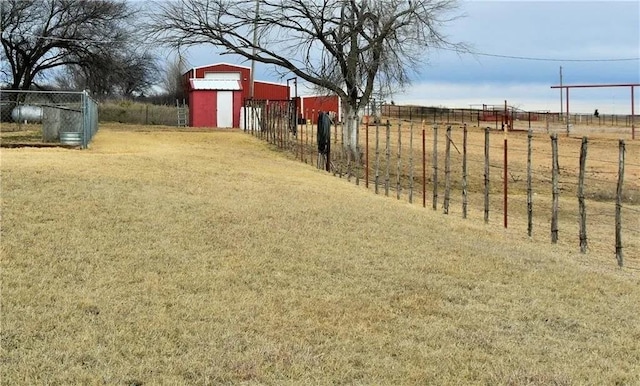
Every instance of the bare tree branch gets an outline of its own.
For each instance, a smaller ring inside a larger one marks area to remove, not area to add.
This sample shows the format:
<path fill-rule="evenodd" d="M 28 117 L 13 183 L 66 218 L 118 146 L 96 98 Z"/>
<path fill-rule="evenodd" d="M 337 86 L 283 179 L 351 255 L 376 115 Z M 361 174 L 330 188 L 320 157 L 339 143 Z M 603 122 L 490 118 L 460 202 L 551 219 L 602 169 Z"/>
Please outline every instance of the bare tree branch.
<path fill-rule="evenodd" d="M 342 98 L 346 115 L 357 118 L 360 110 L 367 104 L 376 90 L 393 90 L 408 85 L 412 74 L 423 61 L 430 48 L 445 46 L 465 50 L 464 45 L 449 42 L 441 31 L 443 26 L 457 17 L 453 13 L 457 8 L 456 0 L 331 0 L 318 1 L 297 0 L 178 0 L 157 5 L 147 29 L 156 41 L 173 48 L 211 44 L 221 49 L 223 53 L 239 55 L 247 59 L 274 65 L 322 88 L 332 91 Z M 348 127 L 349 147 L 357 144 L 357 126 Z M 258 32 L 258 40 L 254 43 L 252 36 L 255 27 Z M 261 13 L 256 17 L 254 9 L 257 1 Z"/>
<path fill-rule="evenodd" d="M 95 61 L 95 57 L 105 55 L 133 37 L 129 25 L 134 15 L 132 7 L 123 0 L 97 0 L 93 1 L 79 0 L 1 0 L 0 5 L 0 24 L 2 49 L 1 58 L 8 63 L 12 88 L 29 88 L 35 79 L 53 68 L 70 65 L 86 65 Z"/>

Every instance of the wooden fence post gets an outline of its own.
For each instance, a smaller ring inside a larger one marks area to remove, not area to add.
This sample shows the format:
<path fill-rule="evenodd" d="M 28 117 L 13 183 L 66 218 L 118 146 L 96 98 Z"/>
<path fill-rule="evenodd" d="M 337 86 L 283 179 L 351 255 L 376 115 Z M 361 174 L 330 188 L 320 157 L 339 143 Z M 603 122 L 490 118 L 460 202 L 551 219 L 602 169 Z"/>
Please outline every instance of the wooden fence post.
<path fill-rule="evenodd" d="M 262 130 L 260 130 L 260 137 L 263 141 L 267 141 L 267 143 L 271 143 L 271 123 L 269 120 L 269 105 L 265 104 L 262 107 L 262 120 L 260 123 Z"/>
<path fill-rule="evenodd" d="M 346 157 L 347 181 L 349 181 L 350 182 L 352 174 L 352 164 L 351 160 L 352 154 L 351 148 L 347 149 L 345 149 L 346 153 Z M 351 125 L 349 121 L 353 119 L 353 117 L 347 117 L 348 124 L 347 125 L 347 126 Z M 343 142 L 344 140 L 344 127 L 343 129 Z M 356 145 L 356 150 L 357 148 L 357 143 Z"/>
<path fill-rule="evenodd" d="M 467 173 L 467 141 L 468 133 L 467 126 L 466 122 L 463 126 L 463 147 L 462 170 L 462 218 L 466 219 L 467 217 L 468 195 L 467 188 L 468 190 Z"/>
<path fill-rule="evenodd" d="M 357 115 L 353 117 L 354 124 L 358 133 L 357 138 L 355 149 L 355 153 L 353 162 L 353 166 L 351 169 L 352 173 L 355 177 L 355 184 L 359 186 L 360 181 L 361 161 L 362 163 L 361 154 L 360 137 L 359 133 L 360 129 L 360 123 L 358 118 Z"/>
<path fill-rule="evenodd" d="M 366 121 L 365 132 L 365 186 L 368 190 L 369 186 L 369 130 L 368 117 Z"/>
<path fill-rule="evenodd" d="M 578 191 L 577 192 L 579 208 L 579 229 L 580 249 L 581 253 L 586 253 L 588 245 L 586 223 L 586 211 L 584 191 L 584 184 L 588 141 L 587 137 L 583 137 L 582 140 L 579 165 Z"/>
<path fill-rule="evenodd" d="M 551 230 L 551 239 L 552 243 L 557 243 L 558 239 L 558 221 L 559 199 L 559 193 L 558 178 L 559 170 L 558 157 L 558 153 L 557 134 L 555 133 L 551 135 L 552 151 L 552 207 Z"/>
<path fill-rule="evenodd" d="M 503 149 L 503 210 L 503 222 L 504 228 L 508 228 L 508 144 L 506 132 L 507 132 L 505 128 L 505 133 Z"/>
<path fill-rule="evenodd" d="M 289 121 L 287 113 L 284 108 L 285 107 L 281 107 L 282 111 L 279 113 L 283 115 L 281 116 L 282 126 L 282 131 L 284 134 L 284 148 L 288 150 L 291 150 L 291 131 L 289 131 Z"/>
<path fill-rule="evenodd" d="M 270 107 L 267 103 L 263 107 L 264 112 L 263 121 L 263 132 L 262 139 L 266 141 L 267 143 L 271 143 L 271 132 L 270 111 Z"/>
<path fill-rule="evenodd" d="M 290 150 L 291 146 L 291 133 L 289 130 L 289 123 L 287 117 L 288 116 L 286 111 L 285 110 L 284 106 L 281 106 L 281 113 L 280 120 L 282 129 L 283 137 L 283 149 L 288 150 Z"/>
<path fill-rule="evenodd" d="M 337 147 L 336 149 L 335 154 L 335 175 L 342 179 L 343 173 L 344 147 L 344 136 L 343 138 L 344 130 L 344 124 L 348 118 L 344 118 L 346 119 L 340 124 L 340 132 L 339 134 L 336 126 L 336 138 L 337 139 L 336 144 L 339 140 L 339 152 Z"/>
<path fill-rule="evenodd" d="M 433 153 L 433 193 L 432 206 L 433 210 L 437 210 L 438 188 L 438 156 L 437 152 L 438 136 L 438 127 L 437 125 L 433 127 L 434 132 Z"/>
<path fill-rule="evenodd" d="M 281 149 L 285 148 L 284 147 L 284 136 L 282 130 L 282 118 L 281 120 L 282 109 L 280 105 L 275 103 L 274 108 L 275 112 L 275 116 L 274 118 L 277 129 L 276 130 L 277 135 L 276 142 L 276 146 Z"/>
<path fill-rule="evenodd" d="M 622 216 L 621 212 L 622 206 L 622 200 L 625 159 L 625 141 L 621 139 L 619 142 L 619 163 L 618 178 L 616 194 L 615 232 L 616 257 L 619 267 L 623 267 L 623 255 L 622 232 Z"/>
<path fill-rule="evenodd" d="M 533 219 L 533 202 L 532 179 L 532 139 L 533 135 L 531 129 L 529 129 L 527 137 L 527 212 L 528 216 L 527 227 L 527 233 L 529 237 L 532 237 Z"/>
<path fill-rule="evenodd" d="M 360 180 L 361 163 L 362 161 L 361 157 L 360 134 L 359 136 L 360 128 L 360 122 L 358 116 L 354 115 L 353 119 L 355 123 L 354 124 L 355 128 L 356 126 L 357 138 L 355 148 L 355 158 L 353 161 L 353 166 L 352 170 L 355 175 L 355 184 L 359 186 Z"/>
<path fill-rule="evenodd" d="M 308 110 L 306 110 L 304 127 L 306 132 L 305 141 L 305 146 L 308 150 L 309 148 L 309 117 Z M 305 154 L 305 164 L 308 161 L 306 153 Z M 311 150 L 310 153 L 310 157 L 312 156 L 313 150 Z M 309 162 L 311 162 L 312 164 L 312 162 L 309 158 Z"/>
<path fill-rule="evenodd" d="M 379 137 L 379 123 L 377 119 L 376 121 L 375 148 L 375 194 L 379 194 L 379 176 L 380 160 Z"/>
<path fill-rule="evenodd" d="M 275 147 L 278 147 L 279 135 L 278 125 L 278 121 L 277 119 L 278 113 L 276 109 L 277 105 L 273 104 L 271 106 L 271 116 L 269 119 L 271 122 L 271 127 L 272 127 L 271 131 L 273 135 L 272 136 L 272 142 Z"/>
<path fill-rule="evenodd" d="M 450 194 L 451 182 L 451 167 L 450 169 L 451 157 L 450 155 L 451 151 L 451 125 L 449 125 L 446 130 L 445 160 L 445 187 L 443 207 L 443 213 L 448 215 L 449 209 Z"/>
<path fill-rule="evenodd" d="M 282 140 L 280 120 L 279 118 L 280 114 L 280 107 L 278 104 L 274 104 L 274 114 L 273 119 L 275 127 L 275 143 L 276 147 L 281 148 L 282 148 Z"/>
<path fill-rule="evenodd" d="M 422 190 L 423 208 L 426 208 L 426 148 L 424 123 L 424 119 L 423 121 L 422 130 Z"/>
<path fill-rule="evenodd" d="M 280 115 L 279 117 L 282 134 L 282 146 L 283 150 L 289 150 L 290 144 L 290 135 L 288 122 L 286 118 L 288 116 L 285 110 L 284 106 L 280 105 Z"/>
<path fill-rule="evenodd" d="M 310 159 L 312 165 L 314 164 L 314 160 L 313 155 L 318 153 L 317 152 L 317 145 L 314 145 L 314 128 L 312 123 L 311 126 L 311 145 L 312 147 Z M 312 109 L 312 117 L 311 122 L 313 122 L 313 118 L 315 115 L 315 109 Z M 316 163 L 316 168 L 317 166 L 317 161 Z"/>
<path fill-rule="evenodd" d="M 386 157 L 386 163 L 385 186 L 385 195 L 389 197 L 390 179 L 389 175 L 390 169 L 390 132 L 391 126 L 389 121 L 387 119 L 386 126 L 386 151 L 385 149 Z"/>
<path fill-rule="evenodd" d="M 489 149 L 490 151 L 489 143 L 490 133 L 490 129 L 487 127 L 485 130 L 484 156 L 484 222 L 488 224 L 489 218 L 489 202 L 490 166 Z"/>
<path fill-rule="evenodd" d="M 334 143 L 336 146 L 337 147 L 338 140 L 337 123 L 336 124 L 336 128 L 334 138 Z M 342 123 L 341 126 L 342 128 Z"/>
<path fill-rule="evenodd" d="M 268 106 L 267 106 L 263 104 L 260 108 L 261 108 L 261 114 L 258 124 L 260 128 L 259 135 L 260 139 L 268 142 L 268 132 L 269 128 L 268 123 Z"/>
<path fill-rule="evenodd" d="M 269 143 L 274 145 L 276 144 L 275 139 L 275 126 L 273 118 L 274 114 L 274 107 L 276 107 L 272 104 L 270 104 L 266 106 L 267 114 L 266 120 L 268 127 L 267 137 Z"/>
<path fill-rule="evenodd" d="M 398 124 L 398 141 L 397 164 L 397 172 L 396 185 L 397 199 L 399 200 L 401 197 L 401 179 L 402 171 L 401 158 L 402 146 L 402 142 L 401 121 Z"/>
<path fill-rule="evenodd" d="M 409 145 L 410 149 L 409 158 L 409 176 L 410 180 L 409 187 L 409 203 L 413 203 L 414 176 L 413 153 L 413 121 L 411 121 L 410 126 L 410 132 Z"/>

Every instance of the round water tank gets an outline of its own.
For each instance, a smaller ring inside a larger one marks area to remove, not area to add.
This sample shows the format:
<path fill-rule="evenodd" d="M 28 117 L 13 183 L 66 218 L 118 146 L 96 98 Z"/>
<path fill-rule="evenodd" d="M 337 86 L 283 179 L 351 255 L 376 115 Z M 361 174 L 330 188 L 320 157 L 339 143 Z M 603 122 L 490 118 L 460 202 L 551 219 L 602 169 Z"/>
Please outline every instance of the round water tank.
<path fill-rule="evenodd" d="M 43 116 L 43 110 L 41 106 L 23 105 L 19 105 L 13 109 L 11 115 L 14 122 L 24 122 L 26 121 L 32 123 L 41 123 Z"/>
<path fill-rule="evenodd" d="M 82 141 L 83 135 L 81 132 L 61 132 L 60 135 L 60 141 L 62 144 L 69 145 L 82 145 Z"/>

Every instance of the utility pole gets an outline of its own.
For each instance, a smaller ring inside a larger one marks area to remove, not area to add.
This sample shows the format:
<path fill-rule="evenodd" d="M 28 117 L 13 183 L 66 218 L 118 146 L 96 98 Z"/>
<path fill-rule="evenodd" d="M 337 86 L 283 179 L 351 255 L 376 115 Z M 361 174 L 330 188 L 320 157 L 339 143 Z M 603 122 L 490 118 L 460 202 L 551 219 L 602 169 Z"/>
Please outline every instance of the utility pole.
<path fill-rule="evenodd" d="M 255 14 L 254 18 L 253 39 L 253 44 L 252 53 L 255 58 L 257 51 L 256 47 L 257 43 L 257 39 L 258 33 L 257 29 L 259 14 L 259 8 L 260 0 L 256 0 Z M 255 63 L 255 59 L 252 58 L 251 62 L 250 85 L 250 94 L 249 92 L 250 99 L 254 99 L 254 83 Z"/>

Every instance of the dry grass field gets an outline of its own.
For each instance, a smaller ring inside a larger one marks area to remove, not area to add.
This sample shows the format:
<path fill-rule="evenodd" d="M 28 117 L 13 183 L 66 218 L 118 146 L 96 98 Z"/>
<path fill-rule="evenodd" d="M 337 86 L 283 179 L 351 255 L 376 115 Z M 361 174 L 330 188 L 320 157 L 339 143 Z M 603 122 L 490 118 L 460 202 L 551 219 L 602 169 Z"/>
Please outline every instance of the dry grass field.
<path fill-rule="evenodd" d="M 103 125 L 88 150 L 19 148 L 1 150 L 2 187 L 0 377 L 2 384 L 118 384 L 122 385 L 199 384 L 345 384 L 632 385 L 640 383 L 640 276 L 634 257 L 620 270 L 610 255 L 594 251 L 582 256 L 568 237 L 553 246 L 542 235 L 529 239 L 519 226 L 503 230 L 500 221 L 468 220 L 379 195 L 295 160 L 264 142 L 243 133 L 219 131 L 190 132 L 140 126 Z M 569 228 L 574 219 L 561 217 L 561 226 Z M 512 221 L 517 224 L 523 219 L 514 213 Z"/>
<path fill-rule="evenodd" d="M 587 236 L 591 253 L 611 258 L 615 253 L 615 204 L 618 175 L 619 138 L 625 139 L 625 165 L 622 195 L 622 231 L 624 252 L 629 264 L 640 269 L 640 141 L 628 139 L 629 129 L 620 127 L 597 131 L 585 126 L 575 126 L 567 137 L 565 128 L 534 126 L 532 130 L 532 149 L 533 239 L 541 241 L 550 241 L 552 180 L 552 155 L 550 134 L 558 134 L 559 192 L 559 237 L 577 248 L 579 244 L 578 191 L 579 160 L 582 137 L 586 136 L 588 140 L 584 188 L 587 218 Z M 369 185 L 374 190 L 377 169 L 379 194 L 386 194 L 387 162 L 388 172 L 389 195 L 419 204 L 423 202 L 422 153 L 422 129 L 425 131 L 426 206 L 432 208 L 434 189 L 434 142 L 437 138 L 437 210 L 442 212 L 445 198 L 446 127 L 451 126 L 450 167 L 450 195 L 448 213 L 454 216 L 462 215 L 462 188 L 463 130 L 461 124 L 438 123 L 437 137 L 433 125 L 405 121 L 391 120 L 388 162 L 386 152 L 386 125 L 368 126 Z M 508 133 L 508 157 L 507 178 L 509 227 L 527 234 L 527 128 L 515 126 L 519 130 Z M 468 217 L 483 222 L 484 162 L 485 128 L 468 125 L 467 165 Z M 489 178 L 490 202 L 489 216 L 491 222 L 502 225 L 504 212 L 504 132 L 490 130 L 489 144 L 490 162 Z M 316 164 L 314 127 L 302 126 L 300 137 L 294 140 L 306 145 L 304 153 L 297 156 L 310 164 Z M 339 125 L 332 138 L 332 162 L 338 174 L 348 174 L 347 161 L 341 151 L 341 129 Z M 362 158 L 362 166 L 351 166 L 352 182 L 358 178 L 361 184 L 365 183 L 365 162 Z M 362 126 L 360 133 L 361 153 L 365 156 L 366 140 L 365 130 Z M 410 134 L 413 126 L 413 140 Z M 378 143 L 376 152 L 376 135 Z"/>

